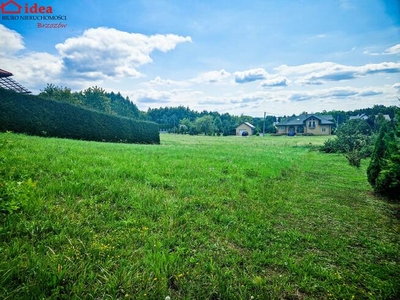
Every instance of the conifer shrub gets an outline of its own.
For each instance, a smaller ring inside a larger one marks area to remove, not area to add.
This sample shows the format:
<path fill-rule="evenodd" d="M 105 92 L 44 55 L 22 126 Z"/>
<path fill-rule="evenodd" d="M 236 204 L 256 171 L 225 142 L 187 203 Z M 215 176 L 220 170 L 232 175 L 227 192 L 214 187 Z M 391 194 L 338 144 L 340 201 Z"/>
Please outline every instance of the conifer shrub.
<path fill-rule="evenodd" d="M 77 139 L 97 141 L 154 144 L 160 144 L 159 129 L 158 124 L 152 122 L 142 121 L 107 114 L 79 107 L 68 103 L 42 99 L 38 96 L 22 94 L 0 88 L 0 131 L 12 131 L 18 133 L 24 133 L 33 135 Z"/>
<path fill-rule="evenodd" d="M 374 150 L 372 154 L 370 163 L 367 169 L 367 176 L 368 180 L 375 192 L 388 197 L 400 199 L 400 148 L 399 137 L 396 137 L 396 128 L 394 123 L 387 122 L 382 125 L 376 140 Z"/>

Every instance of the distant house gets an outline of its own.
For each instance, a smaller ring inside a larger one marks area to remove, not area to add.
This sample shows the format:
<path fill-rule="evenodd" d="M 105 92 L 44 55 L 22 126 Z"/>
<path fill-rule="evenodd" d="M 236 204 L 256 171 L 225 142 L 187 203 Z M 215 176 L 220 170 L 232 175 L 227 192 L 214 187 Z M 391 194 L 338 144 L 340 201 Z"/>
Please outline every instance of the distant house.
<path fill-rule="evenodd" d="M 385 119 L 385 120 L 390 121 L 391 121 L 391 117 L 389 115 L 385 114 L 383 115 Z"/>
<path fill-rule="evenodd" d="M 334 120 L 332 116 L 328 115 L 306 114 L 302 114 L 302 115 L 290 117 L 283 120 L 275 125 L 277 129 L 277 134 L 286 135 L 304 134 L 325 135 L 330 135 L 332 131 L 332 127 L 335 125 Z"/>
<path fill-rule="evenodd" d="M 357 119 L 361 119 L 366 120 L 370 117 L 369 116 L 363 113 L 364 114 L 359 114 L 355 116 L 350 116 L 349 118 L 350 120 Z M 391 121 L 391 119 L 389 115 L 385 114 L 383 116 L 387 121 Z M 376 116 L 375 117 L 376 119 Z"/>
<path fill-rule="evenodd" d="M 351 120 L 356 119 L 360 119 L 367 120 L 368 118 L 368 116 L 364 113 L 360 114 L 355 115 L 357 116 L 350 116 L 349 119 Z"/>
<path fill-rule="evenodd" d="M 249 123 L 249 122 L 245 122 L 236 127 L 236 134 L 237 136 L 241 136 L 252 135 L 253 134 L 255 130 L 255 126 Z"/>

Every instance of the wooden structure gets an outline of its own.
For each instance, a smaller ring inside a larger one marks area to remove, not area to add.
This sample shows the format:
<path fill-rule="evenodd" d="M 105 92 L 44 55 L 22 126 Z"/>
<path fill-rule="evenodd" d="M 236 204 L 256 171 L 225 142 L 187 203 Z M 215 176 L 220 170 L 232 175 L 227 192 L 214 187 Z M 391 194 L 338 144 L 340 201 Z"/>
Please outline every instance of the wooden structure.
<path fill-rule="evenodd" d="M 10 77 L 14 75 L 12 73 L 2 69 L 0 69 L 0 88 L 9 89 L 7 90 L 12 90 L 19 93 L 26 93 L 24 94 L 31 93 L 31 92 L 20 84 Z"/>

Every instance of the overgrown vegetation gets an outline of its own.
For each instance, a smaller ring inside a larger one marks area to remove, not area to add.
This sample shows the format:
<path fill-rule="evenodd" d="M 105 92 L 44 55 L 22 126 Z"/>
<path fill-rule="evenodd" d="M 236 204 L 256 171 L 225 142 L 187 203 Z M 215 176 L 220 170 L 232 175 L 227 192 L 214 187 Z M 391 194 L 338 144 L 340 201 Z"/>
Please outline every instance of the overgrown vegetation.
<path fill-rule="evenodd" d="M 3 89 L 0 89 L 0 131 L 9 131 L 45 136 L 100 141 L 116 142 L 139 143 L 159 143 L 159 127 L 155 123 L 116 116 L 82 108 L 69 103 L 54 101 L 49 99 L 45 100 L 38 96 L 26 95 Z"/>
<path fill-rule="evenodd" d="M 351 166 L 360 167 L 361 159 L 369 157 L 371 155 L 373 147 L 373 141 L 372 130 L 369 124 L 364 119 L 354 119 L 348 121 L 337 129 L 336 136 L 337 137 L 328 139 L 324 144 L 322 150 L 328 153 L 343 153 Z"/>
<path fill-rule="evenodd" d="M 382 114 L 378 115 L 370 127 L 371 121 L 369 117 L 369 122 L 362 119 L 354 119 L 347 122 L 338 128 L 336 138 L 327 140 L 324 144 L 321 150 L 329 153 L 343 153 L 350 165 L 359 168 L 361 164 L 361 159 L 372 157 L 367 170 L 368 180 L 376 193 L 398 200 L 400 193 L 400 109 L 397 109 L 396 115 L 394 119 L 390 121 L 385 119 Z"/>
<path fill-rule="evenodd" d="M 173 299 L 394 299 L 400 294 L 399 222 L 395 215 L 400 205 L 385 202 L 374 196 L 366 177 L 366 160 L 361 161 L 360 169 L 350 167 L 342 154 L 327 155 L 313 150 L 324 143 L 325 137 L 251 137 L 247 138 L 170 135 L 162 135 L 161 146 L 101 143 L 26 136 L 0 132 L 0 182 L 18 188 L 23 185 L 25 190 L 1 189 L 3 204 L 5 193 L 21 204 L 20 210 L 0 211 L 0 299 L 164 299 L 169 296 Z"/>
<path fill-rule="evenodd" d="M 376 139 L 374 150 L 370 163 L 367 170 L 368 180 L 377 193 L 393 198 L 400 199 L 400 121 L 400 108 L 399 110 L 395 122 L 384 122 L 380 128 L 379 134 Z"/>

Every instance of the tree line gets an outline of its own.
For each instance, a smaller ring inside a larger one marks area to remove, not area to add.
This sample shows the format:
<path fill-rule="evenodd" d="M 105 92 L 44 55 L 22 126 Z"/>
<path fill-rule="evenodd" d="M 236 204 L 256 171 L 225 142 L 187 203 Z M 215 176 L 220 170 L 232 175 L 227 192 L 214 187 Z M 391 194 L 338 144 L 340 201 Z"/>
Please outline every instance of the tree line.
<path fill-rule="evenodd" d="M 217 112 L 203 110 L 199 112 L 183 106 L 171 107 L 149 108 L 146 112 L 140 111 L 136 105 L 127 97 L 124 98 L 120 93 L 106 92 L 103 88 L 95 86 L 78 92 L 72 92 L 70 88 L 57 86 L 53 84 L 49 84 L 40 92 L 39 96 L 46 99 L 51 99 L 69 103 L 109 114 L 142 120 L 151 121 L 159 124 L 161 130 L 172 133 L 189 134 L 195 135 L 199 134 L 212 135 L 234 135 L 236 127 L 244 122 L 248 122 L 254 125 L 256 133 L 276 133 L 275 123 L 290 116 L 288 115 L 280 116 L 268 115 L 265 117 L 254 117 L 246 115 L 235 116 L 228 113 L 221 114 Z M 365 114 L 368 116 L 367 122 L 371 127 L 375 126 L 376 117 L 380 114 L 389 115 L 392 120 L 394 118 L 396 107 L 394 106 L 375 105 L 371 108 L 359 109 L 352 111 L 346 111 L 336 110 L 328 111 L 324 110 L 318 114 L 331 115 L 335 121 L 337 126 L 343 124 L 349 120 L 350 116 Z"/>
<path fill-rule="evenodd" d="M 124 98 L 120 93 L 107 92 L 101 87 L 94 86 L 78 92 L 72 92 L 70 88 L 59 86 L 52 84 L 47 84 L 47 86 L 40 92 L 38 96 L 45 99 L 49 99 L 68 103 L 106 113 L 134 119 L 140 119 L 140 111 L 134 103 L 130 101 L 129 97 Z"/>

